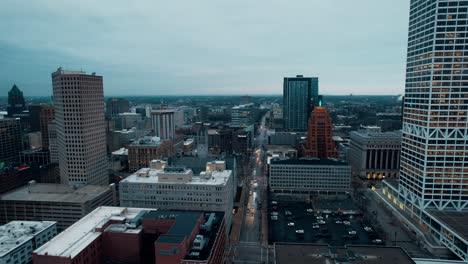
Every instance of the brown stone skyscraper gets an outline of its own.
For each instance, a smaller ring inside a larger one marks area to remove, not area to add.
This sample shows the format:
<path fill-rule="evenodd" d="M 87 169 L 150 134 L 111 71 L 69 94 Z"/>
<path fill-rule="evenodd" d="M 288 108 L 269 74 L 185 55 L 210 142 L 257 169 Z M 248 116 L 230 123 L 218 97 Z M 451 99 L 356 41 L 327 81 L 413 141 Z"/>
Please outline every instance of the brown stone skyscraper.
<path fill-rule="evenodd" d="M 308 130 L 307 145 L 305 151 L 305 155 L 309 157 L 326 158 L 337 158 L 339 155 L 335 145 L 332 139 L 332 122 L 326 107 L 320 105 L 315 107 L 311 114 L 308 125 Z"/>
<path fill-rule="evenodd" d="M 93 184 L 108 184 L 108 179 L 104 111 L 103 82 L 102 76 L 93 75 L 88 75 L 84 72 L 80 71 L 66 71 L 60 68 L 52 74 L 53 91 L 55 110 L 55 121 L 56 127 L 59 162 L 61 179 L 62 183 L 74 186 Z"/>

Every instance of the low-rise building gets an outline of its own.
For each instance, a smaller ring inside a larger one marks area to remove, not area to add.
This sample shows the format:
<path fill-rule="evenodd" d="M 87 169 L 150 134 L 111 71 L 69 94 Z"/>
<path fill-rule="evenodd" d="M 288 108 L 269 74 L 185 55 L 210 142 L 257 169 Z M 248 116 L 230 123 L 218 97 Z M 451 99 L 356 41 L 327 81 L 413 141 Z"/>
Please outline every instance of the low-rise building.
<path fill-rule="evenodd" d="M 47 165 L 51 163 L 50 158 L 50 154 L 49 150 L 40 148 L 38 149 L 32 149 L 21 151 L 19 155 L 21 164 L 26 164 L 30 165 L 43 166 Z"/>
<path fill-rule="evenodd" d="M 402 136 L 401 131 L 385 132 L 381 132 L 379 127 L 368 127 L 365 129 L 351 132 L 348 155 L 348 161 L 352 168 L 353 174 L 365 179 L 373 179 L 398 178 L 400 163 L 401 144 Z"/>
<path fill-rule="evenodd" d="M 165 162 L 159 160 L 151 161 L 151 167 L 142 169 L 122 180 L 119 184 L 119 189 L 120 205 L 131 207 L 188 210 L 213 211 L 222 211 L 226 213 L 226 226 L 230 227 L 234 196 L 234 177 L 232 170 L 226 170 L 225 162 L 219 161 L 207 163 L 205 171 L 201 171 L 199 175 L 194 175 L 193 170 L 183 167 L 176 167 L 166 166 Z"/>
<path fill-rule="evenodd" d="M 172 140 L 162 140 L 158 137 L 143 137 L 131 143 L 128 147 L 128 154 L 129 168 L 131 171 L 135 171 L 139 169 L 144 168 L 149 166 L 151 160 L 156 159 L 160 159 L 169 157 L 173 155 L 174 151 L 174 146 Z"/>
<path fill-rule="evenodd" d="M 118 114 L 118 119 L 120 120 L 118 127 L 120 127 L 122 129 L 130 129 L 134 127 L 137 128 L 142 128 L 142 118 L 141 114 L 137 113 L 125 112 L 126 113 L 122 113 Z"/>
<path fill-rule="evenodd" d="M 305 132 L 282 132 L 268 131 L 268 144 L 275 145 L 287 145 L 296 147 L 301 137 L 305 137 L 307 136 Z"/>
<path fill-rule="evenodd" d="M 298 153 L 297 149 L 287 145 L 263 145 L 264 155 L 267 161 L 267 164 L 270 164 L 270 160 L 274 158 L 297 158 L 298 154 Z"/>
<path fill-rule="evenodd" d="M 32 263 L 32 258 L 33 250 L 43 245 L 53 238 L 57 233 L 56 222 L 50 221 L 12 221 L 4 225 L 0 226 L 0 264 L 27 263 Z"/>
<path fill-rule="evenodd" d="M 224 262 L 224 251 L 226 239 L 225 231 L 223 232 L 225 221 L 223 212 L 178 211 L 174 210 L 169 211 L 120 207 L 99 207 L 58 235 L 46 244 L 34 251 L 32 260 L 36 264 L 58 263 L 62 264 L 83 263 L 126 263 L 130 264 L 145 263 L 188 264 L 215 264 Z"/>
<path fill-rule="evenodd" d="M 129 129 L 116 130 L 110 131 L 108 133 L 108 146 L 109 152 L 112 152 L 124 147 L 126 147 L 131 141 L 139 138 L 145 134 L 143 131 L 138 131 L 136 127 Z"/>
<path fill-rule="evenodd" d="M 0 223 L 6 223 L 10 221 L 27 220 L 56 221 L 58 230 L 65 229 L 96 208 L 105 205 L 116 205 L 116 196 L 114 184 L 106 186 L 87 185 L 77 189 L 67 185 L 57 184 L 50 184 L 30 182 L 29 184 L 16 189 L 0 196 Z"/>
<path fill-rule="evenodd" d="M 270 191 L 278 195 L 294 195 L 308 197 L 311 195 L 326 194 L 343 194 L 349 191 L 351 187 L 351 168 L 347 163 L 333 159 L 305 158 L 299 159 L 273 159 L 270 161 L 269 180 Z"/>
<path fill-rule="evenodd" d="M 121 149 L 112 152 L 110 158 L 110 170 L 115 172 L 128 169 L 128 149 L 124 148 L 119 148 Z"/>

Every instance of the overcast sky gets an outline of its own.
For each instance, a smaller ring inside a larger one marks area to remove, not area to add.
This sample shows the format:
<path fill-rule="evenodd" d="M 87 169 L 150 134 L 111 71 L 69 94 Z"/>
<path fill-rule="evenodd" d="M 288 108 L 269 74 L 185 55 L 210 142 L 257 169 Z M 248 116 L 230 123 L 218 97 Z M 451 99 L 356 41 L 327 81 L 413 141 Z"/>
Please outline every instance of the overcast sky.
<path fill-rule="evenodd" d="M 103 75 L 105 95 L 185 95 L 208 94 L 282 94 L 282 77 L 300 74 L 319 77 L 319 88 L 321 94 L 403 94 L 407 40 L 409 0 L 382 1 L 376 0 L 186 0 L 143 1 L 89 0 L 70 1 L 56 0 L 0 0 L 0 95 L 5 96 L 15 82 L 26 95 L 51 95 L 51 74 L 59 65 L 70 70 L 81 69 Z"/>

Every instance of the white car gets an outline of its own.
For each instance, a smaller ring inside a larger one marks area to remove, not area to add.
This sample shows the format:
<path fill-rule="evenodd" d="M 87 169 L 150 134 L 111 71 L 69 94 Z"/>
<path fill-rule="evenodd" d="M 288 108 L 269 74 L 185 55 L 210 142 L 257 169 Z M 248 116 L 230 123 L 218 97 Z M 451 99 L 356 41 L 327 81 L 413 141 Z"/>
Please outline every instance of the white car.
<path fill-rule="evenodd" d="M 273 216 L 275 215 L 271 216 L 271 220 L 276 221 L 278 220 L 278 216 Z"/>
<path fill-rule="evenodd" d="M 366 232 L 372 232 L 372 228 L 367 226 L 365 226 L 364 229 Z"/>
<path fill-rule="evenodd" d="M 271 201 L 272 206 L 273 205 L 277 205 L 279 203 L 276 201 Z"/>
<path fill-rule="evenodd" d="M 358 233 L 356 231 L 352 230 L 347 233 L 350 235 L 355 235 Z"/>
<path fill-rule="evenodd" d="M 319 220 L 323 220 L 323 217 L 321 216 L 317 216 L 316 219 Z"/>
<path fill-rule="evenodd" d="M 308 213 L 312 213 L 313 211 L 313 209 L 310 209 L 310 208 L 306 210 Z"/>
<path fill-rule="evenodd" d="M 327 223 L 325 221 L 321 220 L 319 220 L 318 223 L 320 225 L 324 225 Z"/>
<path fill-rule="evenodd" d="M 278 212 L 271 212 L 271 215 L 274 216 L 278 216 Z"/>
<path fill-rule="evenodd" d="M 314 229 L 318 229 L 321 227 L 318 225 L 313 225 L 312 228 Z"/>
<path fill-rule="evenodd" d="M 371 241 L 373 242 L 371 243 L 378 244 L 383 244 L 383 241 L 380 239 L 375 239 Z"/>
<path fill-rule="evenodd" d="M 340 220 L 338 220 L 334 223 L 338 224 L 342 224 L 344 223 Z"/>
<path fill-rule="evenodd" d="M 293 226 L 295 225 L 294 222 L 289 222 L 287 225 L 292 227 Z"/>
<path fill-rule="evenodd" d="M 348 226 L 352 224 L 348 221 L 343 221 L 343 224 Z"/>
<path fill-rule="evenodd" d="M 304 234 L 304 230 L 301 229 L 299 230 L 294 231 L 297 233 L 295 234 Z"/>

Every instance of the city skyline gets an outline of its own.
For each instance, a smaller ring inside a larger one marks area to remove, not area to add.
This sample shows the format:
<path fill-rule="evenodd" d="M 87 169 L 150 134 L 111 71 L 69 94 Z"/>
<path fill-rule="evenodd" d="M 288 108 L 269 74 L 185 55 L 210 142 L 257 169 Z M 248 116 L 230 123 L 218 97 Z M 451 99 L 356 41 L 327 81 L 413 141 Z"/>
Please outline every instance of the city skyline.
<path fill-rule="evenodd" d="M 0 28 L 4 33 L 0 39 L 0 56 L 4 62 L 0 69 L 0 94 L 4 94 L 15 82 L 28 96 L 51 95 L 52 87 L 48 76 L 58 65 L 71 70 L 84 70 L 106 76 L 104 87 L 106 96 L 118 96 L 133 95 L 136 86 L 140 95 L 281 94 L 282 78 L 299 74 L 307 76 L 318 76 L 321 80 L 321 89 L 324 94 L 402 94 L 404 85 L 404 61 L 407 36 L 407 23 L 408 3 L 402 0 L 385 3 L 374 3 L 368 0 L 350 3 L 335 0 L 324 3 L 316 1 L 307 1 L 291 4 L 279 2 L 231 3 L 183 3 L 145 3 L 132 7 L 106 3 L 92 4 L 84 2 L 47 5 L 40 1 L 24 7 L 12 1 L 2 2 Z M 56 31 L 60 31 L 60 38 L 56 37 Z M 378 23 L 368 23 L 369 19 Z"/>

